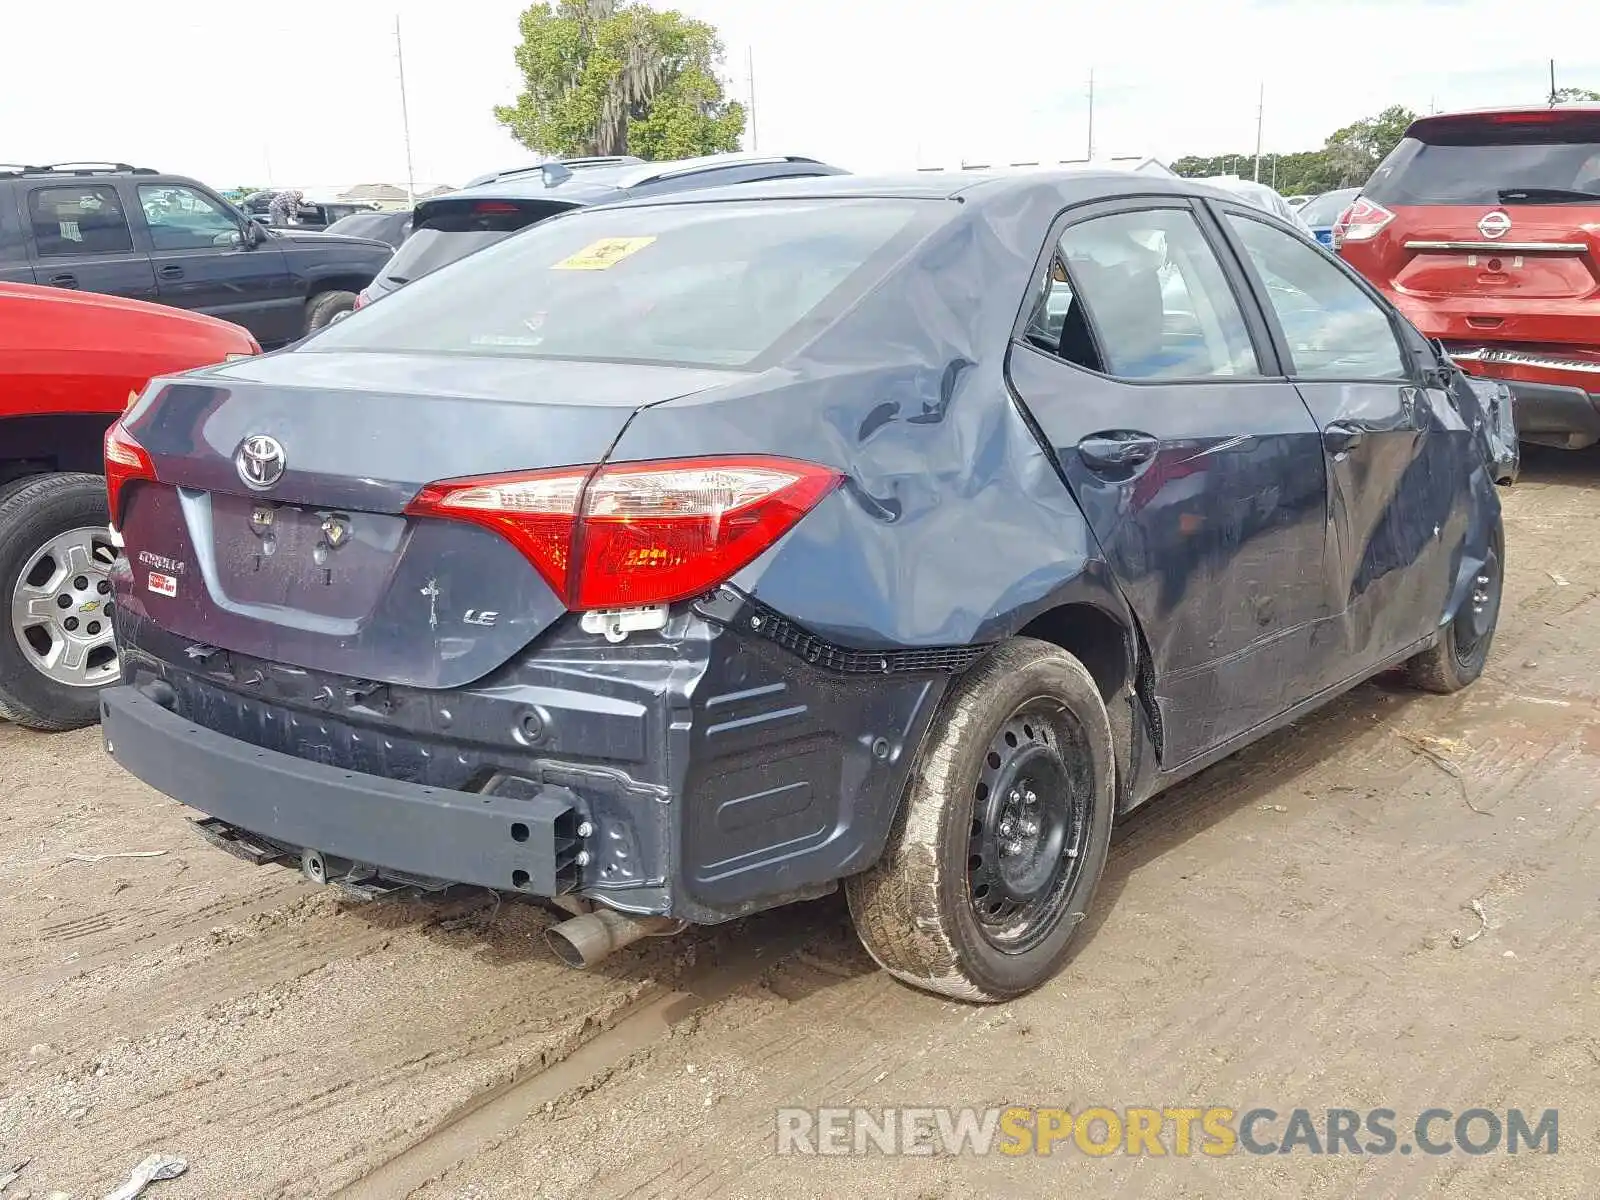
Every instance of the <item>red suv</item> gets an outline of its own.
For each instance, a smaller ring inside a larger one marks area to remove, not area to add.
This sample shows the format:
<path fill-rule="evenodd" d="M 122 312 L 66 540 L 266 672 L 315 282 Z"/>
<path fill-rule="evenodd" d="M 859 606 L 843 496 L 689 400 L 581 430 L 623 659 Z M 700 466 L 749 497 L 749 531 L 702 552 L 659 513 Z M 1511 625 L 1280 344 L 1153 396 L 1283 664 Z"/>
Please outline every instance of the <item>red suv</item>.
<path fill-rule="evenodd" d="M 1600 105 L 1486 111 L 1432 116 L 1415 121 L 1334 228 L 1333 245 L 1346 260 L 1383 291 L 1428 336 L 1440 339 L 1466 372 L 1507 382 L 1516 398 L 1516 421 L 1522 440 L 1578 450 L 1600 441 Z"/>

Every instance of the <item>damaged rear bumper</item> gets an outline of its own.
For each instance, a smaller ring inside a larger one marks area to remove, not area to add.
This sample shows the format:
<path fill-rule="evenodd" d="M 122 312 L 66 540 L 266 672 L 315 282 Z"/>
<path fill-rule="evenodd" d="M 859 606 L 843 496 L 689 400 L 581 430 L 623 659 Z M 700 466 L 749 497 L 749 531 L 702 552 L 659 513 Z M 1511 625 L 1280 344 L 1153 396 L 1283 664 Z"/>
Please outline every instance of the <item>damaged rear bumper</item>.
<path fill-rule="evenodd" d="M 578 884 L 578 798 L 566 787 L 548 787 L 524 796 L 439 789 L 345 770 L 251 745 L 188 721 L 136 687 L 120 686 L 101 693 L 102 730 L 106 749 L 125 769 L 165 794 L 228 824 L 267 836 L 272 842 L 410 876 L 500 888 L 511 886 L 548 897 L 571 892 Z"/>
<path fill-rule="evenodd" d="M 666 628 L 611 645 L 565 620 L 498 670 L 469 687 L 441 690 L 386 685 L 266 662 L 178 638 L 145 619 L 133 597 L 117 608 L 125 684 L 103 692 L 103 727 L 112 756 L 134 775 L 185 804 L 262 840 L 288 859 L 310 850 L 375 879 L 399 877 L 473 884 L 540 897 L 579 895 L 622 911 L 709 923 L 829 891 L 839 879 L 869 867 L 880 856 L 919 743 L 952 676 L 982 650 L 866 653 L 823 644 L 727 588 L 716 596 L 676 610 Z"/>

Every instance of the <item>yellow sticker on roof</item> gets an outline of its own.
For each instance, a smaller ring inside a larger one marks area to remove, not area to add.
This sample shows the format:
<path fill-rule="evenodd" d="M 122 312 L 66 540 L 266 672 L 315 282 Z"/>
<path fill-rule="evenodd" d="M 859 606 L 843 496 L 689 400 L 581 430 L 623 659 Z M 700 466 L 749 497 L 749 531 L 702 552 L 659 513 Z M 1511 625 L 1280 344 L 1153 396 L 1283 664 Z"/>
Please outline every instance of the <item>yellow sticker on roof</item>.
<path fill-rule="evenodd" d="M 551 269 L 560 270 L 606 270 L 623 259 L 636 253 L 656 240 L 654 236 L 606 238 L 592 243 L 565 259 L 555 264 Z"/>

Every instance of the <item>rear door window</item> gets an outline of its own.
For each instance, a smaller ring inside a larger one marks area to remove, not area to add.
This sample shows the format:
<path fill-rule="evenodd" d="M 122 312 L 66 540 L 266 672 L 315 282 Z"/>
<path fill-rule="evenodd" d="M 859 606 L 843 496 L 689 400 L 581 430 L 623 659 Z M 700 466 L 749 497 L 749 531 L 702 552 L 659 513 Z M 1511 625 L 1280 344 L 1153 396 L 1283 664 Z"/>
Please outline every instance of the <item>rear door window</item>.
<path fill-rule="evenodd" d="M 1426 132 L 1425 139 L 1406 137 L 1375 173 L 1362 192 L 1367 198 L 1383 205 L 1467 205 L 1492 207 L 1505 204 L 1600 203 L 1600 123 L 1559 122 L 1533 125 L 1476 123 Z"/>
<path fill-rule="evenodd" d="M 1091 370 L 1131 380 L 1195 379 L 1260 375 L 1260 367 L 1249 331 L 1228 279 L 1192 213 L 1183 209 L 1155 209 L 1096 217 L 1069 227 L 1061 237 L 1025 333 L 1030 343 Z"/>
<path fill-rule="evenodd" d="M 444 268 L 325 330 L 304 348 L 308 353 L 347 349 L 613 360 L 718 367 L 747 366 L 808 319 L 818 327 L 886 269 L 924 229 L 917 217 L 941 219 L 947 210 L 932 201 L 842 200 L 720 203 L 597 210 L 541 224 L 479 255 Z M 419 230 L 402 248 L 401 255 L 424 234 Z"/>
<path fill-rule="evenodd" d="M 129 224 L 116 188 L 104 185 L 75 185 L 38 188 L 29 192 L 28 211 L 37 253 L 45 257 L 132 251 L 133 245 Z"/>
<path fill-rule="evenodd" d="M 1404 359 L 1388 314 L 1328 256 L 1294 235 L 1238 213 L 1225 214 L 1263 284 L 1289 345 L 1296 377 L 1310 379 L 1385 380 L 1405 377 Z"/>

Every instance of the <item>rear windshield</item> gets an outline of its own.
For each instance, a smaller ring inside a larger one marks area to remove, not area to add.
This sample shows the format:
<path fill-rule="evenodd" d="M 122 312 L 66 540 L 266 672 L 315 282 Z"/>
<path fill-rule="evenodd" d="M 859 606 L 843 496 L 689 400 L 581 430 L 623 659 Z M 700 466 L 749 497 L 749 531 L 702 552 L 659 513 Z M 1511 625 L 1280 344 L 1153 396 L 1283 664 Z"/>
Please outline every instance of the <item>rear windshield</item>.
<path fill-rule="evenodd" d="M 502 200 L 457 201 L 451 200 L 423 206 L 417 210 L 413 232 L 381 272 L 386 282 L 396 285 L 404 284 L 495 243 L 549 216 L 568 210 L 572 206 L 552 203 Z"/>
<path fill-rule="evenodd" d="M 1305 223 L 1313 227 L 1331 226 L 1360 193 L 1360 189 L 1342 189 L 1317 196 L 1300 208 L 1297 214 Z"/>
<path fill-rule="evenodd" d="M 328 227 L 327 233 L 378 239 L 398 244 L 410 220 L 410 213 L 363 212 L 344 217 Z"/>
<path fill-rule="evenodd" d="M 721 367 L 747 366 L 789 335 L 811 335 L 875 281 L 946 209 L 926 201 L 840 199 L 694 204 L 589 211 L 544 223 L 492 249 L 434 274 L 329 327 L 303 348 L 308 351 L 360 350 L 591 359 Z"/>
<path fill-rule="evenodd" d="M 1362 192 L 1366 197 L 1382 205 L 1454 205 L 1494 206 L 1510 203 L 1600 203 L 1600 128 L 1589 125 L 1489 126 L 1429 134 L 1427 142 L 1408 136 L 1380 166 Z"/>

